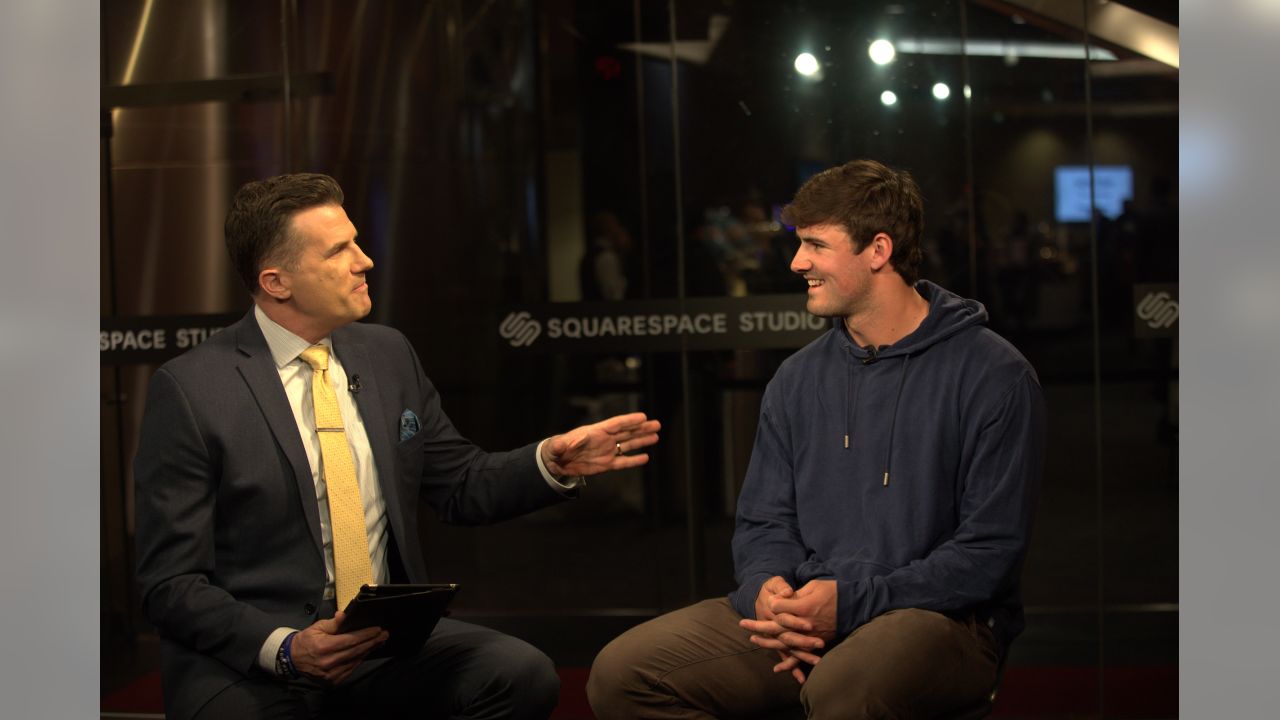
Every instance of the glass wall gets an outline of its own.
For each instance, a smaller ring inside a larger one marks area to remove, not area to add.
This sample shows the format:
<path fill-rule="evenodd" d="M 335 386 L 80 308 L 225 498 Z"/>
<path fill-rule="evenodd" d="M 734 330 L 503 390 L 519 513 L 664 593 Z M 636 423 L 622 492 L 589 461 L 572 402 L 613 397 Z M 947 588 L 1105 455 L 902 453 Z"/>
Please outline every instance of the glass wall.
<path fill-rule="evenodd" d="M 434 578 L 463 584 L 455 614 L 530 638 L 564 667 L 586 667 L 603 643 L 631 624 L 734 587 L 728 541 L 764 386 L 798 342 L 772 347 L 658 348 L 649 343 L 561 352 L 517 352 L 499 331 L 511 310 L 554 303 L 593 309 L 800 301 L 804 286 L 787 270 L 796 242 L 777 213 L 810 174 L 862 156 L 912 171 L 926 196 L 925 277 L 988 306 L 992 326 L 1025 353 L 1040 374 L 1050 414 L 1049 454 L 1032 550 L 1023 577 L 1029 624 L 1010 657 L 999 713 L 1153 717 L 1176 703 L 1177 340 L 1159 292 L 1176 299 L 1176 67 L 1147 59 L 1120 34 L 1086 38 L 1084 15 L 1100 10 L 1091 0 L 1061 2 L 1051 16 L 1020 2 L 921 0 L 879 4 L 789 0 L 398 2 L 112 0 L 103 4 L 103 312 L 104 318 L 241 313 L 249 304 L 227 268 L 220 232 L 230 194 L 247 179 L 289 171 L 326 171 L 343 184 L 348 211 L 372 259 L 373 319 L 408 335 L 458 429 L 485 448 L 506 449 L 609 415 L 639 409 L 663 420 L 663 438 L 647 467 L 593 480 L 581 499 L 494 527 L 462 528 L 439 524 L 425 507 L 423 541 Z M 103 696 L 130 686 L 155 668 L 154 636 L 135 608 L 129 468 L 147 380 L 157 365 L 103 361 Z M 1130 4 L 1171 31 L 1176 44 L 1177 15 L 1159 3 Z"/>

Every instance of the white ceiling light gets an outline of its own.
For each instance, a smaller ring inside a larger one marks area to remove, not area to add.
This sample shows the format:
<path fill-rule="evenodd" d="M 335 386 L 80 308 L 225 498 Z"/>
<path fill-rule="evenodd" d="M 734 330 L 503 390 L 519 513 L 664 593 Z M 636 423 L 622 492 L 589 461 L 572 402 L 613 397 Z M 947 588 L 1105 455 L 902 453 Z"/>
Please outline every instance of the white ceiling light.
<path fill-rule="evenodd" d="M 893 43 L 885 39 L 878 39 L 871 43 L 868 49 L 868 53 L 873 62 L 879 65 L 885 65 L 892 61 L 896 55 L 896 51 Z"/>
<path fill-rule="evenodd" d="M 897 96 L 893 91 L 887 90 L 881 93 L 880 98 L 881 102 L 886 106 L 891 106 L 897 103 Z"/>
<path fill-rule="evenodd" d="M 950 96 L 951 92 L 949 86 L 941 81 L 932 86 L 932 93 L 935 98 L 939 100 L 945 100 Z"/>
<path fill-rule="evenodd" d="M 901 40 L 896 45 L 897 51 L 907 54 L 940 55 L 962 55 L 974 56 L 1035 58 L 1081 60 L 1085 59 L 1085 50 L 1080 43 L 1027 42 L 1017 41 L 969 39 L 963 43 L 957 39 L 944 38 Z M 1117 59 L 1114 53 L 1102 48 L 1091 46 L 1089 52 L 1090 60 L 1113 61 Z"/>
<path fill-rule="evenodd" d="M 816 58 L 811 54 L 806 52 L 798 55 L 793 63 L 796 71 L 803 76 L 810 77 L 816 74 L 819 69 L 819 64 Z"/>

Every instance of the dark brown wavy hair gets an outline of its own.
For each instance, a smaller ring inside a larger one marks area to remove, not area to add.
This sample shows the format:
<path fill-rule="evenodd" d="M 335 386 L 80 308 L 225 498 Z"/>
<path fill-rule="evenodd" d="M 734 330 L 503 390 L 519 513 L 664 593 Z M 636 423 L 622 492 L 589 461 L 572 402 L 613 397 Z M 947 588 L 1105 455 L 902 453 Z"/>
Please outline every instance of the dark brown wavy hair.
<path fill-rule="evenodd" d="M 783 208 L 781 218 L 787 224 L 799 228 L 827 224 L 841 225 L 852 239 L 855 252 L 860 253 L 877 233 L 884 232 L 894 240 L 890 264 L 908 285 L 914 285 L 919 277 L 919 267 L 924 255 L 920 243 L 923 231 L 923 197 L 914 179 L 905 171 L 895 170 L 873 160 L 854 160 L 818 173 L 802 185 L 792 202 Z"/>

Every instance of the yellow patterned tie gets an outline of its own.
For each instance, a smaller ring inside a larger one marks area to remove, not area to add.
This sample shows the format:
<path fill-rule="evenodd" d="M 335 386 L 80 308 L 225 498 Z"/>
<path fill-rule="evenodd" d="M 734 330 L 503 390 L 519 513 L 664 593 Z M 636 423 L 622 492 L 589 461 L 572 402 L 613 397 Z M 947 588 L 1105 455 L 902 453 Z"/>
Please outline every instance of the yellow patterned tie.
<path fill-rule="evenodd" d="M 351 454 L 336 396 L 328 374 L 329 350 L 324 345 L 313 345 L 299 355 L 313 369 L 312 388 L 316 428 L 321 445 L 322 475 L 326 483 L 332 533 L 337 607 L 342 611 L 364 583 L 372 583 L 372 573 L 362 501 Z"/>

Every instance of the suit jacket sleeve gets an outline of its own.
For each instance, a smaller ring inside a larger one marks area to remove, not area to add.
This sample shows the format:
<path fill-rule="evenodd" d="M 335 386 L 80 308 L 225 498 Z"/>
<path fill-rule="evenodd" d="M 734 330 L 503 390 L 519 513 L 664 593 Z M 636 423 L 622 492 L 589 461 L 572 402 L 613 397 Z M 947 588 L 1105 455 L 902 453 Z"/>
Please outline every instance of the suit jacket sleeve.
<path fill-rule="evenodd" d="M 425 498 L 445 522 L 466 525 L 494 523 L 562 501 L 565 496 L 553 490 L 540 473 L 534 456 L 537 442 L 508 452 L 485 452 L 460 434 L 443 410 L 439 393 L 423 371 L 417 356 L 405 338 L 405 348 L 412 359 L 416 382 L 418 412 L 423 426 L 416 435 L 402 443 L 400 451 L 407 465 L 406 472 L 420 481 Z"/>
<path fill-rule="evenodd" d="M 261 610 L 238 600 L 210 581 L 215 572 L 215 499 L 218 475 L 187 398 L 175 377 L 162 368 L 151 379 L 135 464 L 138 571 L 144 613 L 162 635 L 245 673 L 255 665 L 258 650 L 278 623 Z"/>

